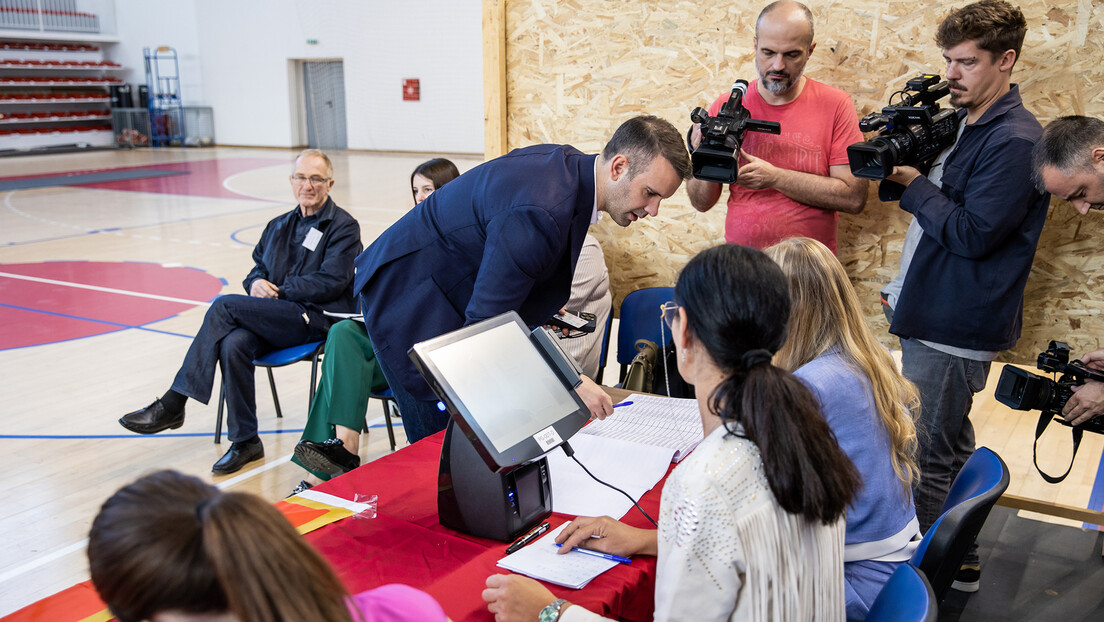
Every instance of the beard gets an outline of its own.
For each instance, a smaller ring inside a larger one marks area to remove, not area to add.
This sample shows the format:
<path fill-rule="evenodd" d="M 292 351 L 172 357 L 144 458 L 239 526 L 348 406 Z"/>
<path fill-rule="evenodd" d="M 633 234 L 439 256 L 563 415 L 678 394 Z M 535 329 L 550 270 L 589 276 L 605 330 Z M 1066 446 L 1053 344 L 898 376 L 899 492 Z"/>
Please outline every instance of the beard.
<path fill-rule="evenodd" d="M 763 72 L 757 70 L 760 79 L 760 83 L 771 93 L 777 95 L 785 92 L 792 88 L 798 78 L 784 72 L 772 71 L 768 71 L 764 76 Z M 774 77 L 782 79 L 778 81 L 766 79 Z"/>

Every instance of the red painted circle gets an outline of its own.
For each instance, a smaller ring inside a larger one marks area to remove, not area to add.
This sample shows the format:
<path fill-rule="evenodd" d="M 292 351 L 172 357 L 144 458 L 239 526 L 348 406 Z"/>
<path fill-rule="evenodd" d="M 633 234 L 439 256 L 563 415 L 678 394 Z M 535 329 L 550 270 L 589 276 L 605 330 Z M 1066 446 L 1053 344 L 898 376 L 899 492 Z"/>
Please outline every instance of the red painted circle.
<path fill-rule="evenodd" d="M 222 291 L 223 281 L 209 274 L 193 268 L 163 266 L 155 263 L 61 261 L 23 264 L 0 264 L 0 350 L 53 343 L 141 326 L 169 318 L 214 298 Z"/>

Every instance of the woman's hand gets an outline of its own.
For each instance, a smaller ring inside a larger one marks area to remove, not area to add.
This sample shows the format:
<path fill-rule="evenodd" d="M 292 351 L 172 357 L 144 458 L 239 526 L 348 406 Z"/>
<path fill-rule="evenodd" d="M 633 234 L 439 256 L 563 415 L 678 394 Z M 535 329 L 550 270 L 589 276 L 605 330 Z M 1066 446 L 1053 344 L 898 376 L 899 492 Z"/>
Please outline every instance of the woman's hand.
<path fill-rule="evenodd" d="M 567 524 L 557 536 L 556 541 L 563 545 L 558 552 L 565 555 L 574 546 L 624 556 L 640 554 L 649 555 L 657 555 L 657 531 L 650 529 L 642 529 L 629 526 L 608 516 L 600 517 L 580 517 Z"/>
<path fill-rule="evenodd" d="M 488 605 L 488 611 L 495 615 L 496 622 L 535 622 L 538 618 L 541 610 L 556 600 L 556 596 L 537 581 L 520 575 L 506 574 L 496 574 L 488 577 L 486 581 L 487 588 L 482 591 L 482 598 Z"/>

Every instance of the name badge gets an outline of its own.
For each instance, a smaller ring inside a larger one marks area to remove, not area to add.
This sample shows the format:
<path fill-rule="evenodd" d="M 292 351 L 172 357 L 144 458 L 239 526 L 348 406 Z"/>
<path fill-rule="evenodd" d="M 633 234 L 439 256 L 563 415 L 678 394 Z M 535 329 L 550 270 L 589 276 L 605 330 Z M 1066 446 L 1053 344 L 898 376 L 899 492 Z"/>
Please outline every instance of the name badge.
<path fill-rule="evenodd" d="M 311 227 L 304 240 L 302 246 L 313 252 L 316 248 L 323 235 L 321 231 L 314 227 Z"/>

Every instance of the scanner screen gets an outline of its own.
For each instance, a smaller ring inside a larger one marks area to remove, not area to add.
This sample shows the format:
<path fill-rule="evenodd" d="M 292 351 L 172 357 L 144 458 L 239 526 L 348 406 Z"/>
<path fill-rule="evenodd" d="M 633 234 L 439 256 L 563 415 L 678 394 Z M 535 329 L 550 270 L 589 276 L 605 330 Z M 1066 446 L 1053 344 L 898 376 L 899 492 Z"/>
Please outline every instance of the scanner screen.
<path fill-rule="evenodd" d="M 510 322 L 476 334 L 426 353 L 437 367 L 440 378 L 447 382 L 495 448 L 500 453 L 576 411 L 579 407 L 563 384 L 531 343 L 529 335 L 516 323 Z"/>

